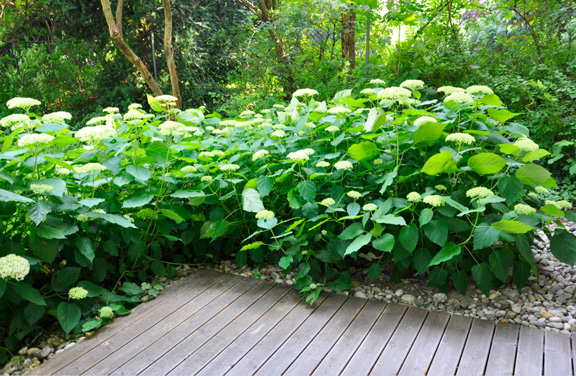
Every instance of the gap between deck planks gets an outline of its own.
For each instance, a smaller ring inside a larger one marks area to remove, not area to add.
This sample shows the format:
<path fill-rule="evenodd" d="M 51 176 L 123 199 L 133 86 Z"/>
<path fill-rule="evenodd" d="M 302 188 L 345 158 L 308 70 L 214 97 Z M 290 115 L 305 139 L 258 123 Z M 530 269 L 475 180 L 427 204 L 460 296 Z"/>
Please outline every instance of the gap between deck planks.
<path fill-rule="evenodd" d="M 33 371 L 32 375 L 267 375 L 485 375 L 573 375 L 576 361 L 576 337 L 542 330 L 492 322 L 418 308 L 323 293 L 313 307 L 301 302 L 296 293 L 287 286 L 200 269 L 184 279 L 176 282 L 155 300 L 136 307 L 130 315 L 115 320 L 92 337 L 59 354 Z"/>

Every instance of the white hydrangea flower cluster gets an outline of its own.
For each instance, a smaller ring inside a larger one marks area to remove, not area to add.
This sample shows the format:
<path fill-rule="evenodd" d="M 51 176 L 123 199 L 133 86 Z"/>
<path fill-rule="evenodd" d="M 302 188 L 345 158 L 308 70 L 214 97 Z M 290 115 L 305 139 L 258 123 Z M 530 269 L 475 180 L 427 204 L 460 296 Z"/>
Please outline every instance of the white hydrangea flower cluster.
<path fill-rule="evenodd" d="M 318 91 L 314 90 L 315 89 L 303 88 L 305 89 L 300 89 L 296 90 L 293 94 L 293 97 L 306 97 L 311 96 L 318 95 Z"/>
<path fill-rule="evenodd" d="M 98 116 L 100 117 L 95 117 L 89 120 L 86 124 L 87 125 L 103 124 L 107 123 L 108 119 L 109 120 L 111 119 L 107 116 Z"/>
<path fill-rule="evenodd" d="M 485 95 L 489 95 L 494 94 L 493 90 L 487 86 L 478 85 L 474 85 L 472 86 L 471 86 L 466 89 L 466 93 L 470 95 L 478 95 L 476 96 Z"/>
<path fill-rule="evenodd" d="M 351 162 L 347 161 L 339 161 L 334 164 L 334 167 L 338 170 L 348 170 L 353 168 L 353 166 Z"/>
<path fill-rule="evenodd" d="M 571 209 L 573 205 L 569 202 L 566 200 L 552 201 L 554 200 L 545 200 L 545 205 L 553 205 L 560 210 L 562 210 Z"/>
<path fill-rule="evenodd" d="M 378 209 L 378 207 L 377 205 L 372 203 L 367 203 L 369 204 L 365 204 L 362 209 L 365 211 L 374 211 Z"/>
<path fill-rule="evenodd" d="M 103 165 L 99 163 L 86 163 L 88 164 L 80 165 L 75 165 L 73 166 L 75 171 L 80 174 L 95 172 L 97 172 L 107 170 L 107 168 Z"/>
<path fill-rule="evenodd" d="M 383 164 L 383 160 L 381 158 L 377 158 L 375 159 L 371 162 L 375 165 L 381 165 Z"/>
<path fill-rule="evenodd" d="M 112 308 L 108 306 L 103 306 L 105 307 L 100 308 L 99 313 L 100 318 L 113 318 L 114 316 L 114 312 Z"/>
<path fill-rule="evenodd" d="M 321 113 L 326 113 L 328 110 L 327 106 L 325 101 L 321 102 L 320 102 L 316 108 L 315 107 L 314 112 Z"/>
<path fill-rule="evenodd" d="M 356 200 L 362 197 L 362 194 L 360 192 L 353 190 L 348 192 L 347 191 L 347 196 L 355 200 Z"/>
<path fill-rule="evenodd" d="M 438 191 L 443 191 L 447 190 L 447 187 L 443 185 L 439 184 L 440 185 L 436 185 L 434 188 Z"/>
<path fill-rule="evenodd" d="M 417 90 L 423 88 L 425 84 L 422 80 L 406 80 L 400 84 L 400 87 L 403 88 L 407 88 L 411 90 Z"/>
<path fill-rule="evenodd" d="M 24 125 L 28 124 L 31 120 L 28 115 L 24 114 L 12 114 L 7 116 L 0 119 L 0 126 L 4 128 L 13 127 L 20 125 Z"/>
<path fill-rule="evenodd" d="M 106 107 L 108 108 L 104 108 L 102 111 L 109 114 L 119 113 L 120 112 L 118 107 Z"/>
<path fill-rule="evenodd" d="M 328 111 L 328 113 L 333 114 L 346 114 L 351 112 L 352 111 L 348 108 L 341 106 L 337 106 L 330 108 Z"/>
<path fill-rule="evenodd" d="M 475 140 L 474 136 L 470 135 L 471 134 L 456 132 L 458 133 L 453 133 L 448 135 L 445 140 L 447 142 L 452 142 L 460 144 L 465 144 L 469 145 L 474 144 L 476 140 Z"/>
<path fill-rule="evenodd" d="M 56 123 L 65 124 L 66 119 L 67 120 L 71 120 L 72 116 L 70 113 L 63 111 L 57 111 L 59 112 L 48 113 L 50 114 L 45 114 L 42 118 L 43 122 L 50 123 Z"/>
<path fill-rule="evenodd" d="M 34 148 L 50 144 L 54 140 L 54 136 L 46 134 L 41 133 L 39 134 L 28 134 L 24 136 L 18 140 L 18 146 L 22 148 L 26 147 L 29 148 Z"/>
<path fill-rule="evenodd" d="M 128 106 L 129 111 L 131 109 L 138 109 L 142 108 L 142 105 L 138 103 L 133 103 Z"/>
<path fill-rule="evenodd" d="M 240 113 L 239 117 L 244 118 L 249 118 L 256 114 L 255 113 L 255 112 L 250 110 L 246 110 L 241 113 Z"/>
<path fill-rule="evenodd" d="M 201 178 L 201 182 L 206 182 L 208 183 L 213 181 L 213 180 L 212 176 L 211 176 L 205 175 L 207 176 L 202 176 Z"/>
<path fill-rule="evenodd" d="M 469 95 L 465 93 L 459 92 L 454 92 L 446 97 L 444 100 L 444 103 L 452 102 L 473 104 L 474 103 L 474 99 Z"/>
<path fill-rule="evenodd" d="M 185 173 L 188 174 L 193 173 L 197 171 L 196 167 L 192 166 L 185 166 L 180 169 L 180 170 Z"/>
<path fill-rule="evenodd" d="M 19 108 L 24 110 L 27 112 L 33 107 L 39 105 L 41 105 L 41 102 L 37 100 L 32 98 L 20 97 L 16 97 L 7 101 L 6 104 L 9 110 L 10 109 Z"/>
<path fill-rule="evenodd" d="M 41 195 L 52 191 L 54 188 L 53 186 L 45 184 L 32 184 L 31 183 L 30 188 L 35 194 L 37 194 Z"/>
<path fill-rule="evenodd" d="M 437 122 L 438 121 L 434 118 L 429 116 L 422 116 L 420 117 L 414 121 L 414 125 L 419 127 L 420 126 L 427 123 L 433 122 Z"/>
<path fill-rule="evenodd" d="M 264 149 L 260 150 L 259 150 L 253 154 L 252 159 L 254 161 L 264 158 L 265 156 L 269 154 L 269 151 Z"/>
<path fill-rule="evenodd" d="M 360 93 L 366 95 L 371 95 L 376 94 L 376 91 L 374 89 L 370 88 L 366 88 L 362 90 L 361 89 Z"/>
<path fill-rule="evenodd" d="M 255 215 L 256 220 L 257 219 L 271 219 L 275 217 L 275 213 L 272 211 L 267 210 L 263 210 L 259 212 Z"/>
<path fill-rule="evenodd" d="M 523 137 L 518 140 L 514 142 L 514 145 L 519 147 L 521 151 L 526 153 L 529 152 L 539 149 L 539 145 L 530 139 L 526 137 Z"/>
<path fill-rule="evenodd" d="M 410 192 L 406 197 L 409 202 L 416 203 L 420 202 L 422 199 L 421 195 L 419 193 L 415 192 Z"/>
<path fill-rule="evenodd" d="M 514 206 L 514 210 L 517 214 L 522 215 L 530 215 L 534 213 L 536 213 L 536 209 L 528 205 L 524 204 L 517 204 Z"/>
<path fill-rule="evenodd" d="M 369 84 L 376 85 L 384 85 L 386 84 L 384 80 L 380 79 L 374 79 L 370 80 Z"/>
<path fill-rule="evenodd" d="M 548 194 L 549 192 L 550 191 L 546 188 L 541 186 L 537 186 L 533 189 L 539 194 Z"/>
<path fill-rule="evenodd" d="M 79 300 L 86 298 L 88 294 L 87 290 L 81 287 L 74 287 L 69 290 L 68 295 L 70 299 Z"/>
<path fill-rule="evenodd" d="M 317 162 L 315 166 L 319 168 L 321 168 L 330 167 L 330 163 L 325 161 L 321 161 Z"/>
<path fill-rule="evenodd" d="M 437 89 L 437 92 L 441 92 L 445 94 L 446 95 L 450 95 L 454 93 L 465 93 L 465 89 L 460 88 L 451 86 L 442 86 Z"/>
<path fill-rule="evenodd" d="M 441 196 L 435 195 L 430 195 L 423 198 L 423 202 L 430 205 L 434 207 L 438 207 L 446 205 L 444 200 Z"/>
<path fill-rule="evenodd" d="M 179 99 L 171 95 L 161 95 L 154 98 L 159 102 L 160 102 L 160 105 L 166 108 L 167 107 L 173 107 L 175 106 L 177 101 Z"/>
<path fill-rule="evenodd" d="M 17 281 L 21 281 L 29 274 L 30 270 L 30 265 L 28 261 L 24 258 L 20 256 L 14 254 L 10 254 L 0 258 L 0 278 L 4 279 L 11 278 Z"/>
<path fill-rule="evenodd" d="M 331 198 L 325 198 L 319 203 L 322 205 L 328 207 L 335 205 L 335 200 Z"/>
<path fill-rule="evenodd" d="M 315 153 L 313 152 L 316 152 L 312 149 L 308 148 L 307 149 L 297 150 L 299 151 L 288 153 L 287 158 L 293 161 L 306 161 L 310 159 L 309 156 Z"/>
<path fill-rule="evenodd" d="M 76 132 L 75 137 L 86 143 L 97 143 L 101 141 L 106 138 L 115 137 L 117 134 L 116 130 L 111 126 L 105 125 L 96 125 L 98 126 L 86 127 L 82 128 Z"/>
<path fill-rule="evenodd" d="M 466 196 L 470 198 L 478 198 L 480 199 L 496 195 L 494 193 L 494 192 L 487 188 L 483 187 L 477 187 L 469 189 L 466 193 Z"/>
<path fill-rule="evenodd" d="M 150 114 L 146 114 L 136 109 L 130 108 L 127 113 L 123 116 L 124 121 L 130 121 L 137 120 L 150 119 L 154 118 L 154 115 Z"/>
<path fill-rule="evenodd" d="M 73 172 L 72 171 L 66 168 L 59 166 L 55 166 L 55 171 L 53 172 L 57 175 L 61 175 L 60 176 L 64 175 L 68 175 Z"/>
<path fill-rule="evenodd" d="M 340 130 L 339 127 L 333 125 L 328 127 L 324 130 L 330 133 L 334 133 L 339 131 Z"/>
<path fill-rule="evenodd" d="M 281 130 L 277 130 L 273 132 L 272 131 L 271 136 L 275 137 L 279 137 L 281 138 L 286 136 L 286 135 L 285 131 Z"/>
<path fill-rule="evenodd" d="M 188 133 L 188 131 L 187 127 L 183 124 L 176 122 L 168 120 L 159 125 L 159 129 L 161 134 L 164 136 L 171 136 L 175 137 L 178 136 L 182 136 Z"/>
<path fill-rule="evenodd" d="M 398 87 L 390 87 L 382 90 L 378 93 L 378 98 L 392 101 L 396 101 L 402 103 L 411 97 L 412 93 L 410 90 L 404 88 Z"/>
<path fill-rule="evenodd" d="M 239 169 L 240 167 L 239 165 L 235 164 L 226 164 L 222 166 L 221 165 L 220 170 L 225 172 L 230 171 L 235 171 Z"/>

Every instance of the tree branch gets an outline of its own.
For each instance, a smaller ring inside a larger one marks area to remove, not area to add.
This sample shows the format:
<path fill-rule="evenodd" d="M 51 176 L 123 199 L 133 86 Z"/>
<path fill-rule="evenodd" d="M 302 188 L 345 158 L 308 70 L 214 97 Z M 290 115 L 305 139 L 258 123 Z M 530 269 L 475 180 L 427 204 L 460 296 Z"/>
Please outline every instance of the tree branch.
<path fill-rule="evenodd" d="M 170 0 L 162 0 L 162 5 L 163 5 L 165 21 L 164 42 L 164 49 L 165 53 L 171 81 L 172 91 L 172 95 L 177 98 L 177 108 L 182 108 L 182 101 L 174 58 L 174 51 L 172 45 L 172 33 L 173 29 L 171 7 Z"/>
<path fill-rule="evenodd" d="M 118 2 L 116 12 L 116 19 L 115 21 L 120 35 L 123 39 L 122 21 L 123 5 L 123 0 L 118 0 Z"/>

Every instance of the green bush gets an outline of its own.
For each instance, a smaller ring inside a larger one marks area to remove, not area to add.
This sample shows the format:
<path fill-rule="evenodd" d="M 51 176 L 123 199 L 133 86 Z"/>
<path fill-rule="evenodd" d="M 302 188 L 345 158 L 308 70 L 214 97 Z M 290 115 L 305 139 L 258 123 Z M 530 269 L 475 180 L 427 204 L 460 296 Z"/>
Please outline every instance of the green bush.
<path fill-rule="evenodd" d="M 199 110 L 175 111 L 170 95 L 148 99 L 154 114 L 147 114 L 136 104 L 123 116 L 113 107 L 74 133 L 68 128 L 69 114 L 34 115 L 39 102 L 22 98 L 9 101 L 8 106 L 23 113 L 0 119 L 5 132 L 0 153 L 0 215 L 2 222 L 0 257 L 0 334 L 4 347 L 12 349 L 29 334 L 56 317 L 66 332 L 93 329 L 110 320 L 110 311 L 124 315 L 144 289 L 156 289 L 142 284 L 154 275 L 175 275 L 173 264 L 216 261 L 234 256 L 238 265 L 275 263 L 286 270 L 295 270 L 295 287 L 312 303 L 324 285 L 337 290 L 352 288 L 348 267 L 361 261 L 372 280 L 381 275 L 383 263 L 393 263 L 397 278 L 410 269 L 428 275 L 430 285 L 445 289 L 455 287 L 464 294 L 471 278 L 485 294 L 508 280 L 510 267 L 515 285 L 522 287 L 536 267 L 530 245 L 538 228 L 550 236 L 552 253 L 561 261 L 572 265 L 576 260 L 576 238 L 561 228 L 551 233 L 547 226 L 558 216 L 576 219 L 565 201 L 543 201 L 543 192 L 557 185 L 549 172 L 534 162 L 549 154 L 529 139 L 527 127 L 509 121 L 515 115 L 501 106 L 500 100 L 488 87 L 440 88 L 446 98 L 420 102 L 422 81 L 405 81 L 401 87 L 383 88 L 376 81 L 354 99 L 350 90 L 339 92 L 330 104 L 314 101 L 315 89 L 297 90 L 289 106 L 276 105 L 260 114 L 245 110 L 238 119 L 221 119 L 217 114 L 205 115 Z"/>

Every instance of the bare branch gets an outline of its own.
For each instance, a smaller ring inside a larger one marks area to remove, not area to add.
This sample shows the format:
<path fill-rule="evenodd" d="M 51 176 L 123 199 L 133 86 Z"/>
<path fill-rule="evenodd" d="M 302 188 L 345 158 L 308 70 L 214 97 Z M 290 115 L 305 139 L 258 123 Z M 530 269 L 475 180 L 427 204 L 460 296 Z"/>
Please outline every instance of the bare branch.
<path fill-rule="evenodd" d="M 171 81 L 172 91 L 172 95 L 177 98 L 177 108 L 181 108 L 182 104 L 182 101 L 174 58 L 174 51 L 172 45 L 172 33 L 173 29 L 171 7 L 170 0 L 162 0 L 162 5 L 163 5 L 165 21 L 164 42 L 164 51 L 165 53 Z"/>
<path fill-rule="evenodd" d="M 118 0 L 118 2 L 116 12 L 116 24 L 119 31 L 121 37 L 123 37 L 122 22 L 123 4 L 123 0 Z"/>

